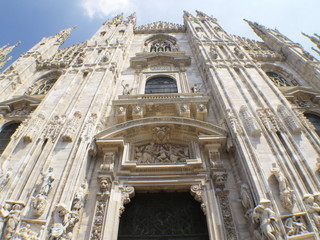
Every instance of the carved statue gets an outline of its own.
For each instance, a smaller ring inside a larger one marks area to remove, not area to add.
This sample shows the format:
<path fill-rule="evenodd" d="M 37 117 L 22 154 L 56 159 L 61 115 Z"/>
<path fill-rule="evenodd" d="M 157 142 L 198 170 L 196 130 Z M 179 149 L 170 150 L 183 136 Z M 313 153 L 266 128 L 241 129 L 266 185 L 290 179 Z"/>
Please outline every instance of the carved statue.
<path fill-rule="evenodd" d="M 52 188 L 52 184 L 55 179 L 53 175 L 53 168 L 51 167 L 50 166 L 47 172 L 48 173 L 41 173 L 43 177 L 42 178 L 42 185 L 40 190 L 40 194 L 45 195 L 43 196 L 48 196 L 48 195 Z"/>
<path fill-rule="evenodd" d="M 260 228 L 262 236 L 269 240 L 278 240 L 277 236 L 278 236 L 280 231 L 277 222 L 277 218 L 276 220 L 275 214 L 271 209 L 266 207 L 261 204 L 258 204 L 254 209 L 252 215 L 252 219 L 254 223 L 259 223 Z"/>
<path fill-rule="evenodd" d="M 123 84 L 124 80 L 122 80 L 121 84 L 123 88 L 122 95 L 130 95 L 133 89 L 132 87 L 130 90 L 129 85 L 130 84 L 124 84 L 126 85 Z"/>
<path fill-rule="evenodd" d="M 45 209 L 47 203 L 46 196 L 45 196 L 41 194 L 37 194 L 37 196 L 36 197 L 32 197 L 31 205 L 33 212 L 34 215 L 37 216 L 41 216 L 43 213 Z"/>
<path fill-rule="evenodd" d="M 0 240 L 3 232 L 3 230 L 6 224 L 6 222 L 10 212 L 10 205 L 6 203 L 7 204 L 1 205 L 0 206 Z"/>
<path fill-rule="evenodd" d="M 7 218 L 7 221 L 6 226 L 4 230 L 4 236 L 3 234 L 4 239 L 11 239 L 17 227 L 21 217 L 22 205 L 20 204 L 14 204 Z"/>
<path fill-rule="evenodd" d="M 291 218 L 287 218 L 285 221 L 284 225 L 286 230 L 286 232 L 288 236 L 302 234 L 308 232 L 306 227 L 304 223 L 301 221 L 301 217 L 300 216 L 297 220 L 296 216 L 292 216 Z"/>
<path fill-rule="evenodd" d="M 195 83 L 193 87 L 191 89 L 193 93 L 199 93 L 201 88 Z"/>
<path fill-rule="evenodd" d="M 86 183 L 82 183 L 78 191 L 76 193 L 74 199 L 72 203 L 72 210 L 74 210 L 79 211 L 84 205 L 85 199 L 87 195 L 88 189 L 88 184 Z"/>
<path fill-rule="evenodd" d="M 320 206 L 314 201 L 314 197 L 312 195 L 308 194 L 303 197 L 303 200 L 305 204 L 307 212 L 309 213 L 312 219 L 317 226 L 320 227 Z"/>
<path fill-rule="evenodd" d="M 51 229 L 49 237 L 49 240 L 71 240 L 72 238 L 72 232 L 74 227 L 79 220 L 79 216 L 78 212 L 74 211 L 70 211 L 63 205 L 57 205 L 56 210 L 58 212 L 58 216 L 61 218 L 61 222 L 57 223 L 59 222 L 54 223 L 52 228 Z"/>
<path fill-rule="evenodd" d="M 280 200 L 282 204 L 286 209 L 291 210 L 295 202 L 295 198 L 293 194 L 293 192 L 289 186 L 287 180 L 283 175 L 280 170 L 275 163 L 272 164 L 273 168 L 271 170 L 272 174 L 277 178 L 279 186 L 280 196 Z"/>
<path fill-rule="evenodd" d="M 242 205 L 246 211 L 246 216 L 249 217 L 251 209 L 253 209 L 254 205 L 254 204 L 251 193 L 249 186 L 246 184 L 241 184 L 241 188 L 240 193 L 241 201 Z"/>

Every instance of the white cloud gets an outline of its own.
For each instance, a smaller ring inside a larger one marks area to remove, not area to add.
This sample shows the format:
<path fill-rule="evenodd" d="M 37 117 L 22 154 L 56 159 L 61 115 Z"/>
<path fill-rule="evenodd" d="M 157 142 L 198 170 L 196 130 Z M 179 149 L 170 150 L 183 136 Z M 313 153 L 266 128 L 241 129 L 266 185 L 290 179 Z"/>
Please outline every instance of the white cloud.
<path fill-rule="evenodd" d="M 85 8 L 86 13 L 90 18 L 99 17 L 105 17 L 111 15 L 118 14 L 122 12 L 127 12 L 132 6 L 132 5 L 129 0 L 82 0 L 81 3 L 81 7 Z"/>

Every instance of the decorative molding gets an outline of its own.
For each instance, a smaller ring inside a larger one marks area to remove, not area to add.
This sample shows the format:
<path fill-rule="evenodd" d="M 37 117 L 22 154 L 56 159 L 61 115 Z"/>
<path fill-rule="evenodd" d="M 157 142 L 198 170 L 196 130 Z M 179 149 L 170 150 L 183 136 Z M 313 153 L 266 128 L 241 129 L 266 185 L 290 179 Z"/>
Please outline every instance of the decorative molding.
<path fill-rule="evenodd" d="M 130 186 L 126 186 L 118 188 L 121 190 L 121 199 L 122 205 L 119 210 L 120 212 L 119 216 L 121 217 L 121 216 L 125 209 L 124 205 L 129 203 L 132 201 L 129 199 L 133 197 L 135 193 L 134 191 L 134 187 Z"/>
<path fill-rule="evenodd" d="M 247 107 L 243 105 L 240 109 L 239 114 L 242 120 L 242 121 L 247 133 L 253 137 L 259 137 L 261 134 L 261 130 L 258 125 L 256 121 L 249 111 Z"/>
<path fill-rule="evenodd" d="M 194 195 L 195 200 L 201 203 L 201 208 L 205 216 L 206 214 L 206 206 L 204 202 L 203 201 L 203 189 L 201 185 L 202 184 L 195 184 L 190 187 L 190 192 L 193 197 Z"/>
<path fill-rule="evenodd" d="M 178 24 L 171 23 L 160 21 L 149 24 L 136 27 L 134 29 L 134 33 L 137 34 L 141 34 L 164 33 L 175 33 L 184 32 L 186 31 L 186 27 L 182 25 Z"/>

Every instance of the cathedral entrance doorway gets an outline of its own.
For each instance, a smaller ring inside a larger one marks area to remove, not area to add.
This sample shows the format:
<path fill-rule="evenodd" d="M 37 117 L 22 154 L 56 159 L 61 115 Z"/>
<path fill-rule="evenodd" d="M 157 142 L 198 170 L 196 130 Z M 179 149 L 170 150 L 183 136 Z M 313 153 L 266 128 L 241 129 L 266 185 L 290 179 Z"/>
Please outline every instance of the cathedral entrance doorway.
<path fill-rule="evenodd" d="M 200 203 L 196 202 L 189 192 L 163 192 L 161 193 L 138 193 L 131 199 L 131 203 L 127 205 L 125 210 L 121 217 L 118 238 L 120 240 L 209 240 L 206 219 L 200 207 Z"/>

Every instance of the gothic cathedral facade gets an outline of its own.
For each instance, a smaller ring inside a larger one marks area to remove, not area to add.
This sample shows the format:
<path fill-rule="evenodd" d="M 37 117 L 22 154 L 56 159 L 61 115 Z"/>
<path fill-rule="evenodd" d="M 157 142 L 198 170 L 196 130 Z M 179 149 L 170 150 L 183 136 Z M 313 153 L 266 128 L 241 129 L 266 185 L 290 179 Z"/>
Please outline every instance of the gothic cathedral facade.
<path fill-rule="evenodd" d="M 197 11 L 195 15 L 185 12 L 183 25 L 161 22 L 136 27 L 136 14 L 125 17 L 121 15 L 106 21 L 90 40 L 65 48 L 60 48 L 74 28 L 64 30 L 53 36 L 44 38 L 0 74 L 0 111 L 1 115 L 0 152 L 0 221 L 1 239 L 48 240 L 161 240 L 320 239 L 320 157 L 320 62 L 278 31 L 247 21 L 250 26 L 263 41 L 255 41 L 227 33 L 214 18 Z M 0 60 L 4 63 L 7 49 L 3 46 Z M 320 43 L 317 38 L 308 36 L 314 41 Z"/>

